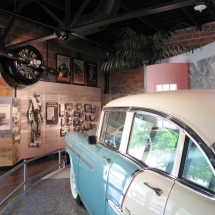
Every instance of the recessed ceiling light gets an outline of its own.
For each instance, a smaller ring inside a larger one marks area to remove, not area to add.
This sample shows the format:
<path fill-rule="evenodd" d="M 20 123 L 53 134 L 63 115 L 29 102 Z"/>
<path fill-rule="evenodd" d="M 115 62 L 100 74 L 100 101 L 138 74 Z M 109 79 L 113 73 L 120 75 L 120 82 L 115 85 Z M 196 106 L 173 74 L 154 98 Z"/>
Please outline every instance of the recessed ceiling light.
<path fill-rule="evenodd" d="M 196 10 L 202 12 L 202 9 L 203 11 L 206 7 L 206 5 L 202 4 L 203 5 L 198 5 L 193 8 Z"/>

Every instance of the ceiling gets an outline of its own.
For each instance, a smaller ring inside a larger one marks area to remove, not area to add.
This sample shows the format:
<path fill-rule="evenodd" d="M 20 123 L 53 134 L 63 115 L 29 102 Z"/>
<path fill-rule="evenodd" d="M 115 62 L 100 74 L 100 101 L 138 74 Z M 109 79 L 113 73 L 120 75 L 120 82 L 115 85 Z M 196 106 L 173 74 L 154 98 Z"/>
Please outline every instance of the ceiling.
<path fill-rule="evenodd" d="M 50 27 L 46 35 L 38 39 L 45 41 L 56 37 L 53 33 L 56 29 L 60 30 L 63 35 L 62 30 L 70 33 L 70 39 L 75 38 L 88 44 L 95 47 L 99 46 L 112 48 L 117 41 L 121 38 L 121 30 L 125 27 L 129 27 L 138 32 L 149 36 L 159 30 L 169 30 L 177 24 L 181 22 L 187 23 L 190 26 L 196 26 L 200 31 L 203 24 L 215 21 L 215 5 L 214 0 L 205 0 L 204 4 L 208 7 L 201 12 L 194 10 L 194 8 L 198 3 L 202 3 L 204 1 L 188 0 L 120 0 L 37 0 L 1 0 L 0 5 L 0 11 L 7 12 L 13 15 L 19 16 L 36 22 L 44 26 Z M 36 38 L 32 41 L 36 43 Z"/>

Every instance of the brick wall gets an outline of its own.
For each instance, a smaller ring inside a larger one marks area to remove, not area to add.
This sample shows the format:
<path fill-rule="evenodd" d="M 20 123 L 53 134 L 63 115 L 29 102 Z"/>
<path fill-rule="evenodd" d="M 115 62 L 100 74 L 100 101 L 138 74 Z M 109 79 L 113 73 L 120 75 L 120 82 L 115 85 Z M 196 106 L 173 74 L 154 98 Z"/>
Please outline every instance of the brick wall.
<path fill-rule="evenodd" d="M 185 30 L 181 30 L 177 32 L 169 42 L 166 43 L 169 45 L 187 45 L 192 46 L 196 48 L 199 48 L 213 42 L 215 39 L 215 22 L 213 22 L 203 25 L 202 26 L 202 31 L 200 31 L 195 27 L 188 28 Z"/>
<path fill-rule="evenodd" d="M 122 70 L 114 72 L 109 76 L 110 80 L 110 93 L 113 94 L 132 94 L 145 91 L 144 90 L 143 84 L 144 82 L 144 74 L 142 66 L 141 68 L 130 70 Z"/>

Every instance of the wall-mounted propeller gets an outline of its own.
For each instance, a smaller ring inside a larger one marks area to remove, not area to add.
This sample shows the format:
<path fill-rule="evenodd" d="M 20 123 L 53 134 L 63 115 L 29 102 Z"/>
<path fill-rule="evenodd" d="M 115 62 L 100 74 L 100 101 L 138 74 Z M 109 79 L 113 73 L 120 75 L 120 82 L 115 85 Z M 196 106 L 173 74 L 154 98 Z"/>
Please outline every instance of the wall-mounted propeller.
<path fill-rule="evenodd" d="M 5 80 L 8 84 L 12 86 L 25 85 L 30 85 L 36 83 L 42 76 L 44 72 L 48 74 L 49 73 L 53 75 L 58 76 L 59 75 L 59 71 L 50 67 L 44 66 L 44 62 L 43 58 L 41 54 L 35 47 L 29 45 L 24 47 L 16 49 L 12 51 L 4 47 L 0 47 L 0 49 L 1 63 L 3 68 L 1 72 L 2 75 Z"/>

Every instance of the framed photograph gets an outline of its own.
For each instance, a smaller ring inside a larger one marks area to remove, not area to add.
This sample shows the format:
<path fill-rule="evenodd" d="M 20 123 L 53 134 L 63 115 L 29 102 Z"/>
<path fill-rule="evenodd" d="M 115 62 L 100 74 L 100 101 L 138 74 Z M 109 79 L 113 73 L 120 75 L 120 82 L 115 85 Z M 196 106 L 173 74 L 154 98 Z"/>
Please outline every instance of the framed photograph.
<path fill-rule="evenodd" d="M 57 82 L 64 83 L 71 83 L 71 61 L 70 56 L 63 55 L 59 54 L 56 54 L 56 67 L 59 72 L 59 76 L 56 77 L 57 81 Z"/>
<path fill-rule="evenodd" d="M 66 133 L 70 131 L 70 127 L 62 127 L 60 130 L 60 136 L 62 137 L 66 135 Z"/>
<path fill-rule="evenodd" d="M 46 105 L 46 123 L 49 124 L 57 124 L 58 122 L 58 103 L 52 102 L 47 102 Z"/>
<path fill-rule="evenodd" d="M 86 64 L 86 85 L 88 86 L 97 87 L 97 65 L 96 63 L 87 61 Z"/>
<path fill-rule="evenodd" d="M 73 83 L 76 84 L 84 85 L 85 83 L 85 72 L 84 61 L 80 59 L 73 58 Z"/>

